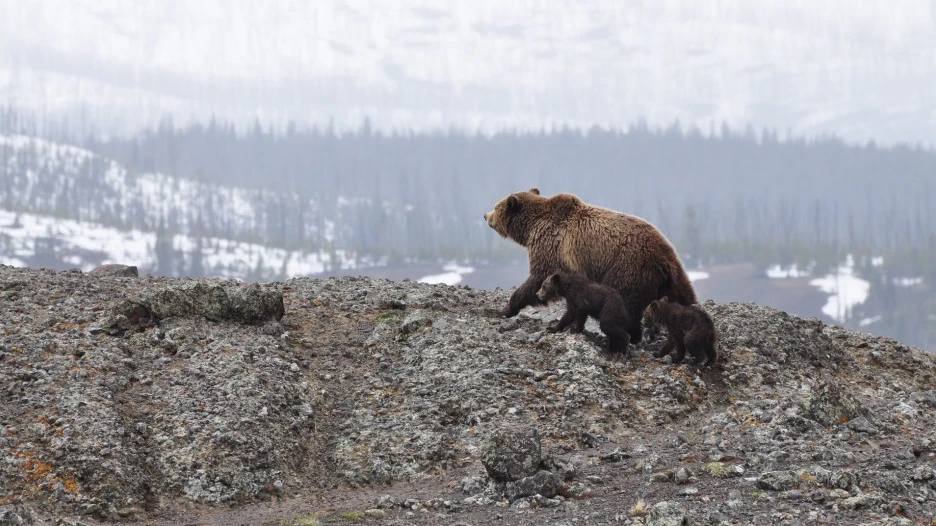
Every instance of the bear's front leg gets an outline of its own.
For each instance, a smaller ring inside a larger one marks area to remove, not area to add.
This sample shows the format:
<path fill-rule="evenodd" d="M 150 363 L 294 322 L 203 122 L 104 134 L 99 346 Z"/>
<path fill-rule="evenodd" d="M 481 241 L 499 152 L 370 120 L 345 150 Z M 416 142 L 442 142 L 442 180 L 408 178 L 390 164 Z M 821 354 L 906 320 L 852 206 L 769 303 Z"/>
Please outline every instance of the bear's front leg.
<path fill-rule="evenodd" d="M 662 348 L 653 353 L 653 356 L 657 358 L 661 358 L 671 353 L 675 347 L 675 344 L 671 337 L 666 342 Z"/>
<path fill-rule="evenodd" d="M 544 304 L 536 295 L 546 276 L 530 275 L 524 283 L 517 288 L 511 296 L 507 305 L 501 312 L 505 317 L 509 318 L 517 315 L 523 307 L 534 305 L 540 305 Z"/>

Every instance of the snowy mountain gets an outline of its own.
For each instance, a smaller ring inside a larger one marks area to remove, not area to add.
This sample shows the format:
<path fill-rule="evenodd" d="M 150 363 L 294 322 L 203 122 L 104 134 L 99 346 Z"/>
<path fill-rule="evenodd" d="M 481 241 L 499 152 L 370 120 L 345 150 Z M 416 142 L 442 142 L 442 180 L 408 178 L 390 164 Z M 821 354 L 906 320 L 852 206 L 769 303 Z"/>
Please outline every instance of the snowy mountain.
<path fill-rule="evenodd" d="M 135 131 L 173 113 L 177 125 L 193 119 L 205 122 L 213 115 L 248 126 L 257 117 L 271 125 L 333 123 L 339 129 L 355 128 L 368 116 L 376 128 L 536 128 L 563 123 L 585 128 L 595 125 L 621 127 L 645 118 L 651 125 L 667 125 L 676 120 L 707 132 L 726 123 L 737 130 L 749 124 L 807 135 L 836 134 L 852 141 L 933 143 L 936 113 L 936 4 L 931 0 L 833 0 L 818 2 L 719 0 L 590 1 L 586 2 L 401 0 L 396 2 L 330 0 L 257 3 L 245 0 L 170 1 L 150 3 L 109 0 L 0 0 L 0 101 L 35 110 L 42 118 L 68 118 L 72 127 L 91 126 L 106 133 Z"/>

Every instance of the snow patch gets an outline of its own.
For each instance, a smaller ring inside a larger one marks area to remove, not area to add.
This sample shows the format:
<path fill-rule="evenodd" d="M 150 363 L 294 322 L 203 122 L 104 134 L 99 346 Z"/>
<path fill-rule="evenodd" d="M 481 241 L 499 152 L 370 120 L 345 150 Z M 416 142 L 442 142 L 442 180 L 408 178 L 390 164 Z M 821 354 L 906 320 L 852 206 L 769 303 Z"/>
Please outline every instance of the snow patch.
<path fill-rule="evenodd" d="M 901 278 L 896 278 L 892 281 L 895 285 L 905 287 L 910 287 L 916 285 L 921 284 L 923 280 L 922 277 L 916 277 L 912 278 L 905 277 Z"/>
<path fill-rule="evenodd" d="M 822 312 L 836 321 L 842 323 L 851 317 L 853 307 L 867 300 L 870 288 L 870 283 L 854 275 L 854 257 L 849 253 L 844 264 L 839 266 L 836 274 L 829 274 L 824 277 L 811 280 L 809 284 L 819 288 L 822 292 L 830 294 L 826 303 L 822 308 Z"/>
<path fill-rule="evenodd" d="M 447 272 L 421 277 L 417 281 L 421 283 L 455 285 L 461 282 L 463 275 L 474 272 L 475 268 L 466 266 L 460 266 L 455 263 L 449 263 L 442 268 Z"/>
<path fill-rule="evenodd" d="M 778 279 L 797 278 L 809 276 L 811 273 L 809 269 L 801 269 L 795 264 L 793 264 L 788 267 L 782 267 L 778 264 L 770 267 L 766 270 L 767 277 L 773 279 Z"/>
<path fill-rule="evenodd" d="M 709 273 L 702 271 L 692 270 L 687 271 L 687 275 L 692 282 L 708 279 L 710 277 Z"/>

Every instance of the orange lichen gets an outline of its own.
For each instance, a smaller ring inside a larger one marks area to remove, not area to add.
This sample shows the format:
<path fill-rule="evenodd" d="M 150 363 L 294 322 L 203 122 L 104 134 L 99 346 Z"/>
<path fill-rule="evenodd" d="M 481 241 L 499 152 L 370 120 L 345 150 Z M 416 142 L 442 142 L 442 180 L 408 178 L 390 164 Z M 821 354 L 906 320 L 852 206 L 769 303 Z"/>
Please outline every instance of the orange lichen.
<path fill-rule="evenodd" d="M 56 487 L 59 482 L 67 493 L 74 494 L 78 494 L 78 485 L 74 477 L 68 475 L 60 476 L 56 474 L 54 466 L 35 457 L 27 451 L 21 451 L 16 454 L 16 458 L 24 459 L 21 465 L 23 473 L 23 480 L 28 483 L 34 485 L 33 493 L 38 493 L 43 490 L 43 483 L 51 483 L 46 487 L 51 488 Z"/>
<path fill-rule="evenodd" d="M 32 482 L 37 482 L 42 480 L 48 475 L 53 472 L 53 467 L 49 464 L 33 457 L 27 453 L 22 451 L 17 454 L 17 458 L 24 458 L 25 460 L 22 465 L 27 479 Z"/>
<path fill-rule="evenodd" d="M 67 476 L 62 478 L 63 485 L 66 492 L 72 494 L 78 494 L 78 487 L 77 483 L 73 477 Z"/>

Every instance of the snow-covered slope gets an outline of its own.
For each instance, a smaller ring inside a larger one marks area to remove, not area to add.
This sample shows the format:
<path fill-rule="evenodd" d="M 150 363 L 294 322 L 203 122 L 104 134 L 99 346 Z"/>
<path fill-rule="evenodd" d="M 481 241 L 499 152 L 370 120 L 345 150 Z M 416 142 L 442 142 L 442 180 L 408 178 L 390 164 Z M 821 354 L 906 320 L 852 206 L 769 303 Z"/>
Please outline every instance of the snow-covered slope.
<path fill-rule="evenodd" d="M 119 227 L 153 230 L 161 226 L 184 233 L 195 233 L 200 228 L 211 232 L 223 229 L 225 233 L 241 237 L 272 228 L 266 213 L 271 201 L 271 192 L 205 184 L 160 173 L 133 174 L 117 162 L 81 148 L 27 136 L 0 136 L 0 207 Z M 315 237 L 318 227 L 313 223 L 303 226 L 309 238 Z M 314 212 L 317 204 L 311 201 L 304 205 Z"/>
<path fill-rule="evenodd" d="M 538 0 L 451 2 L 424 0 L 385 2 L 344 0 L 257 2 L 246 0 L 131 2 L 116 0 L 0 0 L 0 101 L 10 101 L 48 115 L 89 116 L 100 129 L 130 131 L 171 111 L 179 124 L 187 118 L 206 120 L 213 114 L 248 125 L 257 115 L 267 122 L 334 123 L 339 127 L 358 126 L 365 115 L 378 127 L 425 127 L 457 125 L 487 129 L 537 127 L 565 123 L 587 128 L 592 125 L 625 126 L 643 117 L 656 126 L 677 120 L 707 130 L 724 122 L 737 128 L 750 124 L 806 134 L 837 134 L 851 140 L 933 142 L 936 115 L 936 4 L 931 0 L 829 0 L 821 2 L 793 2 L 789 0 L 690 0 L 543 2 Z"/>
<path fill-rule="evenodd" d="M 0 208 L 0 264 L 24 267 L 77 268 L 88 271 L 101 264 L 112 263 L 135 265 L 143 272 L 178 275 L 227 277 L 257 280 L 311 275 L 328 270 L 355 268 L 359 265 L 370 266 L 382 263 L 376 260 L 350 258 L 344 250 L 312 252 L 295 251 L 236 240 L 213 237 L 198 238 L 181 234 L 169 235 L 167 240 L 174 253 L 170 262 L 171 272 L 166 272 L 167 262 L 159 262 L 157 253 L 158 233 L 149 231 L 123 230 L 98 224 L 27 213 L 16 213 Z"/>
<path fill-rule="evenodd" d="M 317 201 L 293 193 L 232 187 L 189 180 L 161 173 L 133 173 L 118 162 L 82 148 L 31 137 L 0 135 L 0 264 L 62 268 L 78 267 L 87 270 L 100 264 L 112 262 L 130 264 L 166 275 L 213 275 L 259 279 L 302 275 L 385 263 L 373 256 L 348 249 L 359 234 L 358 220 L 368 220 L 367 212 L 377 208 L 387 220 L 398 212 L 385 203 L 382 209 L 366 199 L 338 197 L 325 209 Z"/>

